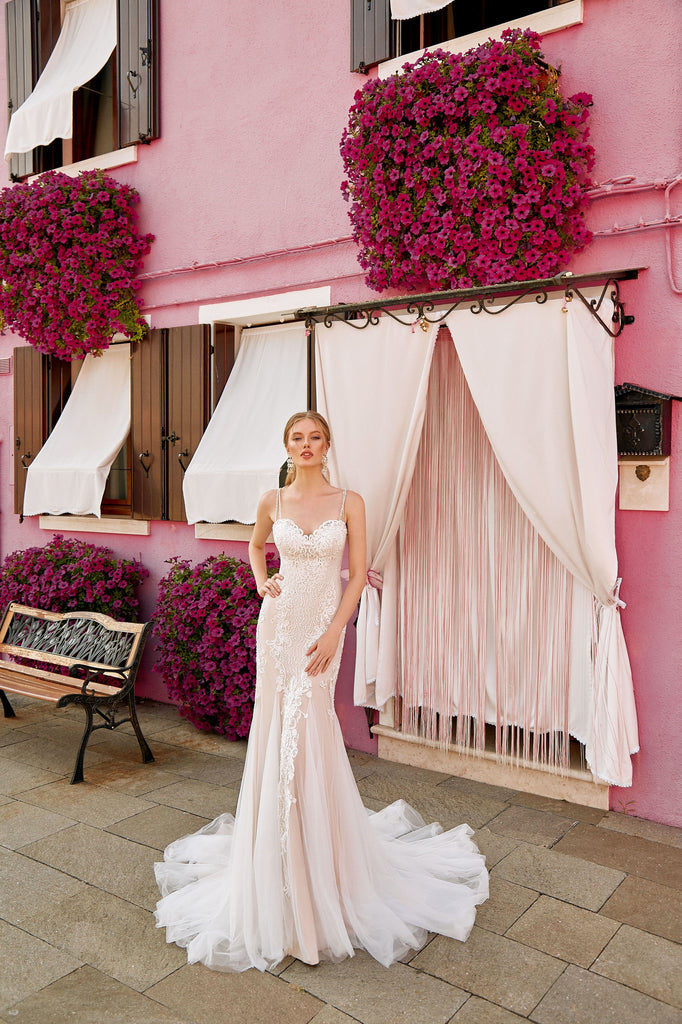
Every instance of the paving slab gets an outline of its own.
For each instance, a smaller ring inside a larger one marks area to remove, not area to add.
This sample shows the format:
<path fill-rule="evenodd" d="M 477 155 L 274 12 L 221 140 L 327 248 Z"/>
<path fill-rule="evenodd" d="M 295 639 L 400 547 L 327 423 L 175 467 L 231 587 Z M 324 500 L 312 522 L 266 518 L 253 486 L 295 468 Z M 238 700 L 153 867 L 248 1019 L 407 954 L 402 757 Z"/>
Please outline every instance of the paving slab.
<path fill-rule="evenodd" d="M 0 806 L 0 845 L 12 849 L 16 849 L 28 843 L 64 829 L 68 829 L 75 823 L 73 819 L 26 803 L 16 798 L 12 801 Z"/>
<path fill-rule="evenodd" d="M 569 817 L 575 821 L 581 821 L 596 825 L 600 823 L 606 814 L 604 810 L 583 805 L 571 803 L 564 800 L 555 799 L 530 793 L 519 792 L 514 795 L 511 801 L 514 805 L 524 806 L 541 811 L 550 812 L 565 817 Z"/>
<path fill-rule="evenodd" d="M 489 828 L 475 829 L 474 839 L 480 851 L 486 858 L 486 864 L 489 870 L 520 845 L 519 841 L 491 832 Z"/>
<path fill-rule="evenodd" d="M 0 973 L 0 1009 L 5 1009 L 9 1007 L 59 978 L 70 973 L 81 965 L 81 961 L 64 951 L 53 947 L 19 928 L 0 920 L 0 962 L 2 966 Z"/>
<path fill-rule="evenodd" d="M 490 879 L 490 892 L 489 899 L 477 909 L 476 922 L 477 926 L 503 935 L 528 909 L 539 897 L 537 892 L 508 881 L 494 874 Z"/>
<path fill-rule="evenodd" d="M 354 1018 L 329 1005 L 327 1005 L 311 1019 L 310 1024 L 357 1024 L 357 1018 Z"/>
<path fill-rule="evenodd" d="M 45 865 L 14 851 L 0 848 L 0 917 L 13 924 L 21 926 L 39 909 L 61 898 L 74 895 L 86 889 L 86 883 Z"/>
<path fill-rule="evenodd" d="M 18 795 L 30 789 L 53 782 L 62 777 L 67 773 L 48 770 L 12 760 L 0 755 L 0 792 L 8 796 Z M 8 752 L 3 748 L 4 753 Z"/>
<path fill-rule="evenodd" d="M 157 767 L 155 763 L 144 764 L 137 762 L 107 759 L 88 769 L 88 781 L 96 785 L 124 793 L 130 796 L 143 796 L 148 793 L 178 781 L 181 777 L 176 774 L 165 771 Z"/>
<path fill-rule="evenodd" d="M 108 826 L 155 806 L 152 802 L 137 798 L 95 785 L 89 780 L 73 786 L 67 780 L 63 779 L 45 786 L 35 788 L 21 795 L 24 802 L 36 805 L 51 811 L 67 815 L 72 819 L 100 828 Z"/>
<path fill-rule="evenodd" d="M 117 824 L 109 826 L 106 831 L 161 851 L 170 843 L 181 837 L 197 831 L 211 819 L 184 812 L 172 807 L 156 804 L 149 809 L 125 819 Z"/>
<path fill-rule="evenodd" d="M 155 734 L 155 738 L 160 742 L 181 747 L 185 749 L 193 750 L 228 758 L 233 758 L 243 763 L 246 752 L 246 740 L 229 741 L 223 736 L 199 730 L 189 722 L 181 721 L 170 728 Z"/>
<path fill-rule="evenodd" d="M 663 885 L 682 890 L 682 849 L 677 849 L 665 844 L 581 823 L 564 836 L 554 849 L 561 852 L 655 881 Z"/>
<path fill-rule="evenodd" d="M 518 1024 L 523 1021 L 527 1021 L 527 1017 L 523 1017 L 476 996 L 471 996 L 460 1010 L 453 1016 L 451 1024 Z"/>
<path fill-rule="evenodd" d="M 676 1009 L 622 985 L 571 964 L 530 1015 L 529 1019 L 537 1024 L 595 1024 L 595 1020 L 601 1024 L 682 1024 L 682 1013 Z"/>
<path fill-rule="evenodd" d="M 466 993 L 460 989 L 398 962 L 386 969 L 363 951 L 358 951 L 355 956 L 339 963 L 325 962 L 312 966 L 296 961 L 282 973 L 282 978 L 309 992 L 364 1024 L 446 1024 L 466 999 Z"/>
<path fill-rule="evenodd" d="M 682 893 L 678 890 L 629 874 L 601 909 L 600 914 L 648 932 L 659 935 L 675 942 L 682 943 Z"/>
<path fill-rule="evenodd" d="M 54 740 L 46 736 L 34 738 L 32 732 L 30 738 L 3 748 L 3 757 L 9 759 L 39 768 L 42 768 L 60 775 L 72 774 L 80 741 Z M 84 771 L 86 775 L 88 767 L 101 761 L 104 757 L 98 745 L 92 746 L 88 744 L 84 758 Z"/>
<path fill-rule="evenodd" d="M 443 979 L 465 990 L 522 1015 L 527 1015 L 538 1003 L 565 969 L 565 963 L 513 940 L 475 926 L 467 942 L 463 943 L 438 935 L 429 946 L 412 961 L 412 966 Z"/>
<path fill-rule="evenodd" d="M 22 924 L 26 931 L 70 953 L 75 957 L 135 990 L 143 991 L 186 963 L 186 953 L 177 946 L 166 944 L 150 912 L 92 886 L 86 886 L 77 894 L 45 902 L 42 907 L 36 907 L 32 916 L 25 917 Z"/>
<path fill-rule="evenodd" d="M 620 927 L 620 923 L 573 905 L 542 895 L 505 934 L 510 937 L 565 961 L 589 968 Z"/>
<path fill-rule="evenodd" d="M 487 824 L 491 831 L 528 843 L 550 847 L 556 844 L 561 837 L 572 827 L 575 819 L 548 811 L 518 805 L 507 808 Z"/>
<path fill-rule="evenodd" d="M 655 822 L 627 814 L 614 812 L 607 812 L 599 823 L 600 827 L 616 831 L 672 846 L 682 850 L 682 828 Z"/>
<path fill-rule="evenodd" d="M 243 765 L 238 759 L 229 757 L 217 757 L 211 754 L 162 743 L 155 737 L 153 752 L 157 766 L 163 770 L 188 778 L 209 782 L 219 785 L 235 783 L 239 781 L 243 772 Z"/>
<path fill-rule="evenodd" d="M 619 930 L 603 951 L 592 967 L 593 972 L 622 983 L 682 1010 L 682 946 L 660 937 L 649 934 L 627 925 L 622 925 Z"/>
<path fill-rule="evenodd" d="M 499 802 L 509 804 L 515 800 L 520 794 L 513 788 L 491 785 L 476 780 L 458 776 L 448 776 L 442 783 L 442 787 L 455 789 L 462 793 L 466 793 L 487 800 L 492 799 Z"/>
<path fill-rule="evenodd" d="M 493 868 L 493 873 L 505 879 L 595 912 L 599 910 L 626 876 L 623 872 L 559 852 L 557 846 L 552 850 L 521 844 Z"/>
<path fill-rule="evenodd" d="M 158 803 L 206 818 L 210 820 L 225 812 L 234 813 L 234 806 L 239 790 L 238 784 L 228 787 L 190 779 L 181 780 L 148 793 L 148 798 Z"/>
<path fill-rule="evenodd" d="M 406 799 L 428 822 L 439 821 L 446 830 L 465 822 L 473 828 L 480 828 L 507 807 L 502 802 L 484 798 L 434 784 L 432 780 L 411 780 L 403 772 L 396 777 L 382 770 L 364 777 L 358 781 L 358 787 L 364 802 L 365 797 L 381 802 L 384 806 L 398 799 Z M 435 776 L 439 773 L 428 773 Z"/>
<path fill-rule="evenodd" d="M 88 966 L 84 966 L 58 981 L 48 985 L 0 1014 L 0 1019 L 8 1024 L 96 1024 L 194 1024 L 193 1019 L 186 1016 L 179 1016 L 159 1004 Z"/>
<path fill-rule="evenodd" d="M 21 848 L 21 852 L 27 856 L 35 859 L 149 910 L 154 910 L 159 896 L 154 880 L 153 863 L 158 857 L 157 851 L 110 833 L 98 830 L 83 824 L 79 824 Z"/>
<path fill-rule="evenodd" d="M 224 973 L 211 971 L 199 964 L 186 966 L 146 991 L 147 996 L 170 1009 L 188 1024 L 248 1024 L 308 1024 L 323 1007 L 317 999 L 267 972 L 261 973 L 254 969 L 241 973 Z"/>

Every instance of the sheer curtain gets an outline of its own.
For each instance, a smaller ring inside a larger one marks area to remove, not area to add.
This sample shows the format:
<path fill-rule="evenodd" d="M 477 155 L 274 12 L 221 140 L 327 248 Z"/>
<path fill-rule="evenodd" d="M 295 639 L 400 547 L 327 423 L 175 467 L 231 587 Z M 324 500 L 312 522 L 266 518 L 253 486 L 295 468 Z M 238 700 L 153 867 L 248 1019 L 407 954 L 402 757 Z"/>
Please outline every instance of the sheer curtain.
<path fill-rule="evenodd" d="M 130 348 L 129 344 L 115 344 L 98 356 L 87 355 L 70 396 L 51 434 L 28 469 L 23 508 L 24 515 L 69 513 L 100 516 L 101 502 L 110 468 L 129 433 L 131 419 Z"/>
<path fill-rule="evenodd" d="M 396 20 L 401 20 L 410 18 L 418 15 L 425 14 L 440 10 L 448 5 L 451 0 L 391 0 L 390 4 L 391 10 L 391 17 Z"/>
<path fill-rule="evenodd" d="M 39 145 L 46 145 L 56 138 L 71 138 L 73 133 L 73 92 L 91 79 L 104 67 L 116 46 L 117 28 L 117 0 L 67 0 L 61 32 L 50 57 L 33 91 L 11 117 L 5 146 L 5 160 L 15 154 L 27 152 Z"/>
<path fill-rule="evenodd" d="M 354 703 L 381 708 L 395 693 L 398 639 L 397 599 L 398 595 L 397 535 L 412 476 L 421 434 L 430 364 L 436 333 L 435 328 L 412 330 L 384 316 L 378 325 L 359 330 L 339 321 L 330 328 L 319 326 L 316 332 L 317 393 L 319 410 L 329 418 L 333 438 L 329 459 L 334 482 L 360 492 L 366 503 L 369 574 L 362 596 L 357 624 L 357 644 Z"/>
<path fill-rule="evenodd" d="M 586 737 L 586 757 L 594 773 L 610 784 L 629 786 L 632 779 L 630 755 L 639 749 L 631 672 L 620 619 L 619 585 L 615 539 L 615 499 L 618 473 L 613 390 L 613 341 L 579 300 L 550 299 L 544 305 L 520 302 L 499 317 L 482 313 L 475 317 L 467 310 L 452 313 L 447 320 L 467 382 L 496 457 L 513 494 L 542 539 L 571 574 L 593 595 L 594 681 L 591 734 Z"/>
<path fill-rule="evenodd" d="M 285 457 L 281 433 L 290 414 L 306 409 L 307 340 L 303 324 L 296 324 L 247 329 L 242 332 L 237 358 L 220 399 L 184 476 L 183 491 L 188 523 L 234 521 L 244 523 L 255 523 L 257 501 L 264 491 L 277 486 L 280 467 Z"/>

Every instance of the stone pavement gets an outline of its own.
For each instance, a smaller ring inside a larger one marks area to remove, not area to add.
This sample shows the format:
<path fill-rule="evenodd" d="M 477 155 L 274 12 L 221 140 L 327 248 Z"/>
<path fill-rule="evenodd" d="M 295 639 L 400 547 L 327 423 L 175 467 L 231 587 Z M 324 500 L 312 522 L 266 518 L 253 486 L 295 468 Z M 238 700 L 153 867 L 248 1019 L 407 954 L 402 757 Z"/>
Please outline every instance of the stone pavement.
<path fill-rule="evenodd" d="M 553 1024 L 682 1024 L 682 831 L 619 813 L 607 813 L 387 762 L 353 752 L 350 756 L 364 801 L 374 809 L 403 796 L 429 820 L 436 818 L 447 828 L 465 820 L 474 828 L 491 872 L 491 894 L 466 945 L 435 935 L 420 952 L 386 970 L 363 953 L 342 963 L 310 967 L 290 958 L 270 973 L 221 974 L 186 964 L 183 951 L 167 944 L 151 918 L 157 895 L 151 865 L 168 842 L 197 828 L 222 811 L 235 809 L 246 744 L 198 733 L 169 706 L 143 702 L 139 714 L 157 762 L 143 766 L 131 728 L 95 733 L 87 754 L 84 785 L 67 784 L 81 730 L 80 716 L 40 702 L 14 699 L 18 718 L 0 723 L 0 1021 L 27 1024 L 299 1024 L 513 1024 L 525 1020 Z"/>

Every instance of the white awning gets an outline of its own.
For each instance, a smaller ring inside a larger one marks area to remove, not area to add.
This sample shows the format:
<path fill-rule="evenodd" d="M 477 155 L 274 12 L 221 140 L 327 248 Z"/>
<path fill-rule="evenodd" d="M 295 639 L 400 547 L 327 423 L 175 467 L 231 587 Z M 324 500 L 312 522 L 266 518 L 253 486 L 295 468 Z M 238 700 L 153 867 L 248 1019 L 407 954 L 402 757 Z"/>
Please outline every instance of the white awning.
<path fill-rule="evenodd" d="M 111 466 L 128 435 L 131 421 L 130 348 L 129 344 L 117 344 L 104 351 L 101 356 L 87 355 L 72 392 L 53 431 L 28 469 L 23 509 L 24 515 L 69 513 L 82 515 L 93 514 L 99 517 L 102 497 Z"/>
<path fill-rule="evenodd" d="M 451 0 L 390 0 L 391 17 L 395 20 L 402 20 L 414 17 L 418 15 L 431 13 L 440 10 L 448 5 Z"/>
<path fill-rule="evenodd" d="M 254 523 L 258 499 L 264 491 L 277 486 L 279 470 L 286 457 L 282 439 L 283 427 L 291 414 L 306 409 L 306 334 L 303 323 L 243 330 L 236 361 L 219 402 L 184 477 L 183 490 L 188 523 L 234 521 L 244 523 Z"/>
<path fill-rule="evenodd" d="M 28 152 L 38 145 L 46 145 L 57 138 L 71 138 L 73 134 L 73 92 L 94 77 L 105 65 L 116 46 L 117 36 L 116 0 L 67 0 L 61 32 L 50 57 L 32 93 L 13 114 L 10 121 L 5 148 L 5 160 L 15 154 Z"/>

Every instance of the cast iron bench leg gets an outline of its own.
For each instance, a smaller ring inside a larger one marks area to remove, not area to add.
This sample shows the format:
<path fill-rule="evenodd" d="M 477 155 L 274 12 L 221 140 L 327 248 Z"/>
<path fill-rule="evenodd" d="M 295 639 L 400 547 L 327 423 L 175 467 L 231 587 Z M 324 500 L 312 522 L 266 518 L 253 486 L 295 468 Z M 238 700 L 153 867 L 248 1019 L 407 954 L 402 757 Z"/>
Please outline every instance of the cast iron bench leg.
<path fill-rule="evenodd" d="M 4 716 L 7 718 L 17 717 L 4 691 L 0 688 L 0 700 L 2 704 L 4 712 Z"/>
<path fill-rule="evenodd" d="M 70 784 L 80 783 L 84 780 L 83 769 L 84 754 L 91 733 L 93 728 L 93 714 L 92 707 L 88 704 L 83 704 L 83 709 L 86 716 L 86 721 L 85 728 L 78 753 L 73 773 Z"/>
<path fill-rule="evenodd" d="M 141 750 L 143 763 L 149 763 L 155 760 L 151 751 L 144 737 L 140 727 L 136 712 L 134 692 L 130 692 L 128 699 L 130 715 L 130 719 L 138 741 Z"/>

